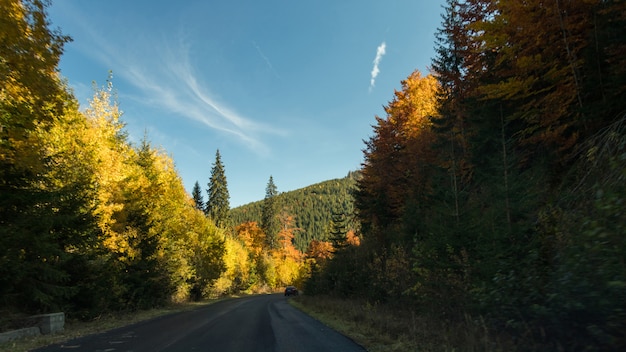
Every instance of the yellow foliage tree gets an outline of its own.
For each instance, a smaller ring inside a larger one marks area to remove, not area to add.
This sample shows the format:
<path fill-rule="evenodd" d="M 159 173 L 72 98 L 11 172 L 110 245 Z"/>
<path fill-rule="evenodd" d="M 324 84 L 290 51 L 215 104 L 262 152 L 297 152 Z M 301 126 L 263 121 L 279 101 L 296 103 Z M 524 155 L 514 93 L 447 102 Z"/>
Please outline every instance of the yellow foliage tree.
<path fill-rule="evenodd" d="M 0 161 L 14 163 L 33 161 L 27 158 L 20 158 L 20 154 L 31 149 L 27 147 L 31 136 L 29 132 L 34 130 L 37 125 L 46 126 L 50 124 L 66 110 L 66 104 L 72 101 L 71 96 L 59 77 L 57 67 L 64 45 L 70 38 L 48 28 L 48 23 L 45 12 L 46 2 L 38 0 L 0 0 L 0 59 L 0 131 L 3 135 L 3 147 L 0 156 Z"/>
<path fill-rule="evenodd" d="M 248 251 L 241 242 L 228 236 L 225 241 L 225 250 L 224 261 L 226 269 L 220 278 L 216 282 L 213 288 L 213 294 L 218 295 L 236 293 L 247 290 L 257 280 L 253 275 L 253 270 L 254 263 L 252 262 Z"/>
<path fill-rule="evenodd" d="M 236 233 L 239 240 L 244 244 L 246 249 L 255 257 L 258 257 L 264 249 L 265 245 L 265 234 L 262 229 L 258 226 L 257 222 L 247 222 L 240 225 L 235 228 Z"/>

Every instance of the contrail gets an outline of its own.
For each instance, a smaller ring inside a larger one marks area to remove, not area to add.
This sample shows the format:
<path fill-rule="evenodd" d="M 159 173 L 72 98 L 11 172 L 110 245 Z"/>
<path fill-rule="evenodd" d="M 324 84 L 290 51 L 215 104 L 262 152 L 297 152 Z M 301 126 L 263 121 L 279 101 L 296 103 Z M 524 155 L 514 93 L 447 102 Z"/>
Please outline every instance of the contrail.
<path fill-rule="evenodd" d="M 270 70 L 277 78 L 280 78 L 276 71 L 274 70 L 273 66 L 270 61 L 268 57 L 262 52 L 260 48 L 255 41 L 252 41 L 253 46 L 254 46 L 258 53 L 262 58 L 263 59 Z"/>
<path fill-rule="evenodd" d="M 380 71 L 379 66 L 383 56 L 385 55 L 386 51 L 386 44 L 387 43 L 383 42 L 377 47 L 376 56 L 373 62 L 374 64 L 371 73 L 370 87 L 370 91 L 372 90 L 375 85 L 375 81 Z"/>

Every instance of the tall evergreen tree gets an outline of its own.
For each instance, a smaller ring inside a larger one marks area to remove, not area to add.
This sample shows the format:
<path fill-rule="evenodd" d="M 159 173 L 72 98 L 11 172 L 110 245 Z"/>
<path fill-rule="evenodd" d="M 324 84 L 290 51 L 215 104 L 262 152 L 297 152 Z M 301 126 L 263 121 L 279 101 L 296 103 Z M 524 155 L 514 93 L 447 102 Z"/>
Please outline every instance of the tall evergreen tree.
<path fill-rule="evenodd" d="M 49 2 L 30 0 L 0 1 L 0 121 L 0 306 L 11 305 L 33 311 L 60 309 L 56 303 L 71 296 L 70 281 L 64 268 L 78 253 L 69 253 L 64 250 L 69 247 L 75 252 L 90 235 L 92 222 L 88 213 L 90 192 L 90 172 L 78 159 L 70 160 L 74 155 L 68 142 L 69 151 L 62 151 L 55 155 L 47 153 L 60 145 L 50 145 L 50 130 L 60 126 L 65 127 L 64 132 L 81 124 L 65 114 L 76 106 L 75 100 L 58 75 L 58 64 L 64 45 L 72 39 L 50 28 L 46 9 Z M 72 169 L 56 176 L 51 168 L 59 165 Z"/>
<path fill-rule="evenodd" d="M 329 238 L 335 251 L 340 250 L 346 247 L 347 243 L 347 234 L 348 230 L 347 219 L 346 215 L 342 212 L 332 212 L 331 219 L 329 227 Z"/>
<path fill-rule="evenodd" d="M 261 227 L 266 235 L 266 243 L 269 249 L 278 249 L 279 243 L 277 236 L 280 229 L 280 223 L 278 218 L 279 206 L 277 198 L 278 192 L 272 176 L 270 176 L 268 183 L 266 187 L 266 192 L 262 208 L 262 218 Z"/>
<path fill-rule="evenodd" d="M 208 199 L 206 204 L 205 211 L 206 215 L 210 217 L 218 227 L 224 227 L 228 225 L 230 208 L 229 199 L 230 198 L 227 186 L 227 182 L 219 150 L 219 148 L 216 153 L 215 161 L 212 167 L 210 180 L 207 191 L 208 195 Z"/>
<path fill-rule="evenodd" d="M 128 261 L 124 263 L 124 269 L 127 273 L 121 279 L 128 292 L 122 297 L 130 307 L 143 309 L 164 304 L 167 300 L 173 289 L 169 282 L 166 269 L 160 262 L 160 253 L 164 250 L 161 239 L 162 231 L 154 231 L 162 225 L 161 203 L 163 191 L 160 184 L 161 171 L 159 167 L 157 152 L 151 145 L 145 135 L 140 145 L 137 149 L 134 160 L 137 167 L 129 178 L 134 181 L 128 184 L 129 189 L 125 190 L 126 195 L 127 223 L 127 231 L 133 234 L 132 238 L 129 243 L 135 252 L 135 256 L 129 256 Z"/>
<path fill-rule="evenodd" d="M 199 210 L 204 211 L 205 207 L 204 200 L 202 195 L 200 186 L 197 180 L 194 185 L 194 187 L 192 191 L 192 197 L 194 201 L 195 207 L 195 208 Z"/>
<path fill-rule="evenodd" d="M 445 195 L 446 208 L 454 209 L 451 214 L 456 225 L 460 227 L 462 208 L 466 196 L 464 192 L 468 178 L 471 174 L 471 166 L 469 162 L 467 100 L 474 87 L 472 77 L 474 69 L 469 61 L 471 51 L 468 24 L 464 16 L 467 11 L 467 4 L 458 0 L 448 0 L 445 5 L 441 28 L 435 33 L 436 43 L 436 54 L 432 62 L 432 69 L 439 82 L 440 87 L 438 112 L 437 116 L 430 117 L 434 128 L 439 136 L 435 147 L 441 150 L 440 157 L 440 168 L 443 173 L 440 177 L 449 179 L 449 184 L 442 190 Z"/>

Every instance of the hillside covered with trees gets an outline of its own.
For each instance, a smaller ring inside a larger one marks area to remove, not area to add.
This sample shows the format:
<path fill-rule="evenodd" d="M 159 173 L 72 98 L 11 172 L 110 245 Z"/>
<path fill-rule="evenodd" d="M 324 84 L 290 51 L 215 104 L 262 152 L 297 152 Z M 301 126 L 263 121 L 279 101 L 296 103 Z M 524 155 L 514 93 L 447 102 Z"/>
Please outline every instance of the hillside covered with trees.
<path fill-rule="evenodd" d="M 358 176 L 358 172 L 350 172 L 346 177 L 322 182 L 296 190 L 280 193 L 277 197 L 280 211 L 290 214 L 294 217 L 296 231 L 294 239 L 294 246 L 301 251 L 305 251 L 312 240 L 328 240 L 330 226 L 333 214 L 343 214 L 351 218 L 354 213 L 353 200 L 353 194 Z M 250 221 L 261 222 L 262 216 L 263 201 L 258 201 L 232 209 L 230 214 L 232 223 L 236 225 Z M 349 224 L 354 228 L 354 221 Z"/>
<path fill-rule="evenodd" d="M 487 329 L 511 336 L 521 350 L 621 350 L 626 348 L 626 265 L 626 211 L 626 142 L 626 1 L 523 1 L 449 0 L 436 39 L 437 56 L 432 60 L 432 72 L 425 75 L 416 70 L 403 83 L 385 109 L 386 116 L 376 117 L 373 137 L 366 143 L 365 158 L 355 200 L 362 231 L 362 245 L 341 251 L 308 281 L 308 293 L 329 293 L 343 297 L 362 298 L 373 304 L 387 302 L 443 322 L 482 321 Z"/>

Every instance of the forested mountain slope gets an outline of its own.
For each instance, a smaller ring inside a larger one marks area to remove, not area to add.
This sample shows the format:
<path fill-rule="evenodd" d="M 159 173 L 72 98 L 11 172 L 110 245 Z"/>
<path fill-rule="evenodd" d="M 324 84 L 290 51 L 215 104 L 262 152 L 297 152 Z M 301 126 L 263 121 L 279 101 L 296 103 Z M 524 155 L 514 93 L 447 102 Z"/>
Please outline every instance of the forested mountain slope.
<path fill-rule="evenodd" d="M 350 219 L 353 212 L 353 199 L 352 192 L 356 183 L 357 173 L 351 172 L 344 178 L 325 181 L 296 190 L 282 193 L 277 196 L 279 201 L 282 212 L 295 217 L 296 228 L 301 229 L 295 233 L 294 244 L 297 249 L 305 251 L 312 239 L 323 240 L 328 238 L 328 227 L 333 213 L 345 213 Z M 250 221 L 261 222 L 263 199 L 232 209 L 230 215 L 234 226 Z"/>

